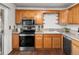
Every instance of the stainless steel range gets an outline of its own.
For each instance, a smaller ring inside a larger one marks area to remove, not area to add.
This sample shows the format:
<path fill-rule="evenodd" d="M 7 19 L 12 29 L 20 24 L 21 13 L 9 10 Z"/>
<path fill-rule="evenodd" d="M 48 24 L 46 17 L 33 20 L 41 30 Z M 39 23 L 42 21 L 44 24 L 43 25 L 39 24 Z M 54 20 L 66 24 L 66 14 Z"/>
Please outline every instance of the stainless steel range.
<path fill-rule="evenodd" d="M 34 43 L 35 35 L 34 37 L 35 33 L 35 29 L 33 28 L 35 28 L 34 24 L 30 24 L 29 26 L 29 24 L 27 25 L 27 21 L 24 22 L 23 20 L 23 24 L 24 23 L 26 22 L 26 25 L 24 25 L 21 32 L 19 38 L 20 36 L 20 43 L 19 41 L 20 49 L 21 50 L 29 50 L 34 49 Z M 30 22 L 30 21 L 29 20 L 29 22 Z"/>
<path fill-rule="evenodd" d="M 35 30 L 23 30 L 20 34 L 20 40 L 19 44 L 20 46 L 20 50 L 26 50 L 34 48 L 34 40 L 35 36 L 34 38 Z"/>

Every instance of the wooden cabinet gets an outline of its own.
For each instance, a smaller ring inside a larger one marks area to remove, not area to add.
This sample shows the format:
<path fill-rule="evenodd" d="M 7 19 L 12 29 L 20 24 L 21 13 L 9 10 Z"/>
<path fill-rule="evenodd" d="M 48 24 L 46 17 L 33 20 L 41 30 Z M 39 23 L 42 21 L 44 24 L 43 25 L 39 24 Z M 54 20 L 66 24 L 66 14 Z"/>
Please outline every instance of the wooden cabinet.
<path fill-rule="evenodd" d="M 44 34 L 44 48 L 59 48 L 63 49 L 63 35 L 59 34 Z"/>
<path fill-rule="evenodd" d="M 73 11 L 70 9 L 69 8 L 68 20 L 68 24 L 72 24 L 73 20 L 73 15 L 72 17 L 73 12 L 72 14 Z M 70 10 L 71 10 L 71 11 L 70 12 Z"/>
<path fill-rule="evenodd" d="M 35 48 L 43 48 L 43 35 L 41 34 L 35 34 Z"/>
<path fill-rule="evenodd" d="M 68 9 L 59 11 L 59 24 L 79 24 L 79 4 L 76 5 Z"/>
<path fill-rule="evenodd" d="M 77 46 L 73 44 L 72 45 L 72 55 L 79 55 L 79 46 Z"/>
<path fill-rule="evenodd" d="M 13 33 L 12 36 L 12 48 L 15 49 L 19 49 L 19 34 L 17 33 Z"/>
<path fill-rule="evenodd" d="M 23 16 L 23 12 L 20 10 L 16 10 L 16 22 L 15 20 L 16 24 L 20 24 L 22 21 Z"/>
<path fill-rule="evenodd" d="M 35 48 L 61 48 L 63 51 L 63 35 L 59 34 L 43 34 L 45 35 L 39 34 L 35 34 Z"/>
<path fill-rule="evenodd" d="M 67 10 L 61 10 L 59 13 L 59 24 L 67 24 L 68 22 L 68 15 L 69 11 Z"/>
<path fill-rule="evenodd" d="M 51 42 L 53 42 L 51 40 L 51 38 L 52 40 L 51 35 L 47 34 L 49 35 L 45 34 L 47 35 L 44 35 L 44 48 L 51 48 L 51 44 L 52 46 Z"/>
<path fill-rule="evenodd" d="M 73 19 L 73 24 L 79 24 L 79 4 L 75 6 L 72 8 L 73 13 L 72 11 L 73 15 L 72 13 Z"/>
<path fill-rule="evenodd" d="M 20 9 L 22 10 L 16 10 L 16 24 L 22 23 L 21 22 L 23 18 L 25 18 L 34 19 L 36 24 L 41 25 L 43 24 L 43 14 L 46 13 L 58 13 L 58 10 L 24 10 Z"/>
<path fill-rule="evenodd" d="M 69 9 L 69 10 L 68 23 L 71 24 L 79 24 L 79 4 L 76 5 Z"/>
<path fill-rule="evenodd" d="M 20 24 L 24 18 L 29 19 L 34 19 L 36 24 L 40 25 L 43 24 L 42 12 L 44 11 L 36 10 L 16 10 L 16 24 Z"/>
<path fill-rule="evenodd" d="M 34 19 L 35 14 L 36 15 L 35 11 L 29 10 L 22 10 L 23 14 L 23 17 L 26 18 L 30 19 Z"/>
<path fill-rule="evenodd" d="M 72 46 L 71 50 L 72 48 L 71 53 L 73 55 L 79 55 L 79 41 L 78 41 L 74 39 L 72 39 Z"/>
<path fill-rule="evenodd" d="M 37 19 L 35 21 L 35 23 L 39 25 L 43 24 L 43 20 L 42 15 L 38 14 L 40 15 L 38 15 L 33 19 Z"/>
<path fill-rule="evenodd" d="M 61 35 L 55 34 L 57 35 L 52 35 L 53 39 L 52 37 L 52 48 L 61 48 L 61 46 L 62 40 Z"/>

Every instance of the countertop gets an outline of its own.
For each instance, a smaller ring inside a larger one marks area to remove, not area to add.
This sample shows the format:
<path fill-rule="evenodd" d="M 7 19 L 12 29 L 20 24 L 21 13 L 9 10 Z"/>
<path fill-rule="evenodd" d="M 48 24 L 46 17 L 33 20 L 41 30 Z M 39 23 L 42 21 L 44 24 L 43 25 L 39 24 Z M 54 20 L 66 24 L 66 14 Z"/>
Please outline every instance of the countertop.
<path fill-rule="evenodd" d="M 71 38 L 72 39 L 78 40 L 79 42 L 79 35 L 78 34 L 68 33 L 62 32 L 62 34 Z"/>
<path fill-rule="evenodd" d="M 71 38 L 72 39 L 78 40 L 79 42 L 79 34 L 77 33 L 73 33 L 74 31 L 69 32 L 67 33 L 68 32 L 58 31 L 37 31 L 39 32 L 35 32 L 35 34 L 62 34 Z M 15 34 L 20 34 L 17 32 L 12 32 Z"/>
<path fill-rule="evenodd" d="M 12 32 L 12 34 L 20 34 L 17 32 Z"/>
<path fill-rule="evenodd" d="M 41 31 L 43 32 L 35 32 L 35 34 L 62 34 L 71 38 L 72 39 L 78 40 L 79 42 L 79 34 L 77 33 L 73 33 L 74 31 L 69 32 L 57 31 L 43 31 L 45 32 Z"/>

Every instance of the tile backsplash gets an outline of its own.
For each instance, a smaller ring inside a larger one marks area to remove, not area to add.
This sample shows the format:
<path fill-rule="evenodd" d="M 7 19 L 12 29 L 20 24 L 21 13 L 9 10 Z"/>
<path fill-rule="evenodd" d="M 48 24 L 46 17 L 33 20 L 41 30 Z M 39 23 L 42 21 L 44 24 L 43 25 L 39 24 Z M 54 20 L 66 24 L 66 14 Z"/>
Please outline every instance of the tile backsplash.
<path fill-rule="evenodd" d="M 67 25 L 66 27 L 71 29 L 72 30 L 78 31 L 79 25 Z"/>
<path fill-rule="evenodd" d="M 52 29 L 61 29 L 65 27 L 69 28 L 71 30 L 78 31 L 79 25 L 68 25 L 64 26 L 60 25 L 59 24 L 60 28 L 57 26 L 53 26 L 56 27 Z M 36 25 L 35 29 L 36 27 L 36 30 L 41 30 L 42 29 L 43 31 L 43 25 Z M 16 25 L 17 30 L 18 28 L 22 28 L 22 25 Z"/>

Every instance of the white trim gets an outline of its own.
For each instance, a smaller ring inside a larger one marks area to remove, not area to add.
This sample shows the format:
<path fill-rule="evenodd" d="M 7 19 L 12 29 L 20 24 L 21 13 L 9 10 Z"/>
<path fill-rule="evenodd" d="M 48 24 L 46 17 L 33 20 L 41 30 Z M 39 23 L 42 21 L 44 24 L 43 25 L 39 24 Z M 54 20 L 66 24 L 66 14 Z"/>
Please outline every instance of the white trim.
<path fill-rule="evenodd" d="M 22 9 L 27 10 L 25 9 L 30 10 L 62 10 L 66 8 L 37 8 L 29 7 L 31 8 L 27 7 L 29 8 L 25 7 L 16 7 L 16 9 Z"/>
<path fill-rule="evenodd" d="M 79 4 L 79 3 L 74 3 L 74 4 L 66 8 L 67 9 L 74 7 L 75 5 Z"/>
<path fill-rule="evenodd" d="M 20 9 L 27 10 L 25 9 L 30 10 L 63 10 L 71 8 L 76 5 L 79 4 L 79 3 L 73 3 L 75 4 L 68 6 L 70 7 L 64 8 L 37 8 L 33 7 L 35 8 L 31 7 L 16 7 L 16 9 Z"/>

